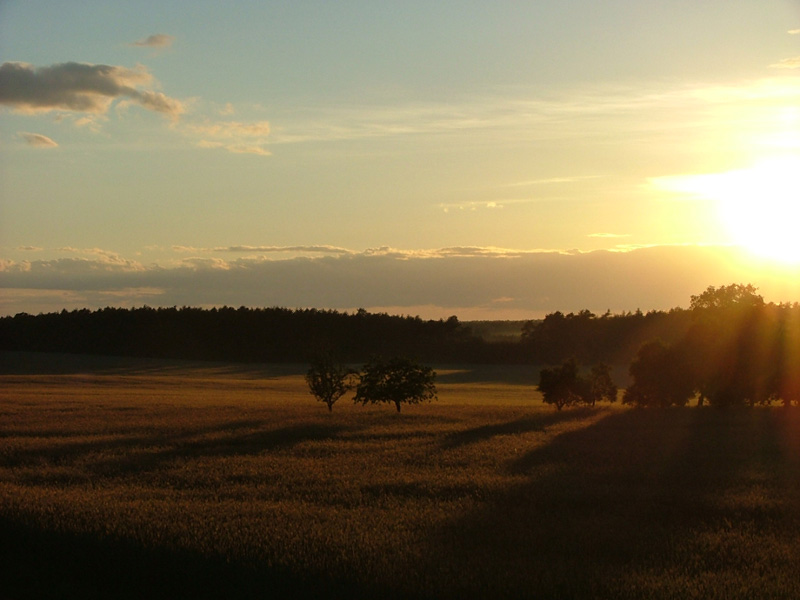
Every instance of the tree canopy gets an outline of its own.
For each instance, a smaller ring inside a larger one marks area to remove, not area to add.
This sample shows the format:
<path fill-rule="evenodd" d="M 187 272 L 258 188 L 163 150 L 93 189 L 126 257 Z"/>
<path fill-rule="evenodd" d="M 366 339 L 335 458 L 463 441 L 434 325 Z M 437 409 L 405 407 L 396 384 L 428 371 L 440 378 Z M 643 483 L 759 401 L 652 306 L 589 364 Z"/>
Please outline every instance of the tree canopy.
<path fill-rule="evenodd" d="M 354 402 L 364 404 L 373 403 L 394 403 L 397 412 L 401 412 L 401 403 L 414 404 L 426 401 L 436 400 L 435 373 L 432 368 L 418 364 L 408 359 L 397 357 L 386 361 L 379 359 L 372 359 L 364 368 L 357 386 Z"/>
<path fill-rule="evenodd" d="M 307 372 L 305 377 L 310 393 L 320 401 L 324 402 L 327 406 L 329 411 L 332 411 L 333 406 L 340 398 L 354 387 L 357 372 L 343 364 L 334 360 L 331 356 L 326 354 L 315 359 Z"/>
<path fill-rule="evenodd" d="M 569 358 L 559 366 L 542 369 L 540 373 L 540 381 L 537 389 L 542 393 L 544 403 L 554 405 L 559 411 L 566 406 L 578 404 L 595 405 L 597 401 L 605 400 L 611 402 L 616 400 L 618 390 L 611 377 L 609 366 L 602 363 L 595 365 L 587 377 L 580 375 L 580 368 L 575 358 Z"/>
<path fill-rule="evenodd" d="M 696 394 L 699 405 L 730 406 L 768 404 L 779 399 L 786 405 L 800 403 L 800 305 L 766 304 L 753 285 L 733 284 L 717 288 L 712 286 L 691 299 L 691 325 L 682 337 L 670 344 L 660 341 L 652 341 L 642 346 L 630 366 L 632 381 L 622 401 L 642 406 L 684 405 Z"/>
<path fill-rule="evenodd" d="M 694 394 L 692 375 L 688 371 L 683 355 L 673 347 L 656 340 L 643 345 L 628 370 L 634 382 L 627 388 L 623 397 L 623 403 L 653 407 L 684 406 Z"/>
<path fill-rule="evenodd" d="M 709 286 L 705 291 L 698 295 L 692 295 L 690 299 L 690 310 L 696 311 L 706 309 L 727 309 L 732 308 L 760 306 L 764 304 L 763 298 L 755 292 L 759 289 L 750 284 L 732 284 L 718 287 Z"/>

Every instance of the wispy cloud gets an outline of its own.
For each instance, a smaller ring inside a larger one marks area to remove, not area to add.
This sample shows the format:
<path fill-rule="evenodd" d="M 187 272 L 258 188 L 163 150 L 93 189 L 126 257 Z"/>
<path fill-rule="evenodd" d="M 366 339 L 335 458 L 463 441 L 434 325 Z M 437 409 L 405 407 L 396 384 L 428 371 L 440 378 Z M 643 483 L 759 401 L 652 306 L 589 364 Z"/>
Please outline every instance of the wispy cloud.
<path fill-rule="evenodd" d="M 196 143 L 199 148 L 221 148 L 233 153 L 244 153 L 268 156 L 272 153 L 264 147 L 271 130 L 269 121 L 242 122 L 238 121 L 219 121 L 187 125 L 185 129 L 189 134 L 202 138 Z"/>
<path fill-rule="evenodd" d="M 105 269 L 120 269 L 124 271 L 142 271 L 145 267 L 137 261 L 124 258 L 119 253 L 99 248 L 76 248 L 70 246 L 57 248 L 57 252 L 80 255 L 88 258 L 68 259 L 55 259 L 61 261 L 65 261 L 64 264 L 69 264 L 73 265 L 77 264 L 98 266 L 100 265 Z"/>
<path fill-rule="evenodd" d="M 311 245 L 289 246 L 257 246 L 240 245 L 236 246 L 218 247 L 213 249 L 217 251 L 243 253 L 296 253 L 300 252 L 305 253 L 317 253 L 339 255 L 348 254 L 352 254 L 353 251 L 341 247 L 326 245 Z"/>
<path fill-rule="evenodd" d="M 770 65 L 769 66 L 773 68 L 789 69 L 793 69 L 800 68 L 800 56 L 795 57 L 782 59 L 777 62 Z"/>
<path fill-rule="evenodd" d="M 611 239 L 618 238 L 622 238 L 631 237 L 631 234 L 622 234 L 602 232 L 594 233 L 588 235 L 588 237 L 593 238 Z"/>
<path fill-rule="evenodd" d="M 737 109 L 745 120 L 752 119 L 752 104 L 790 101 L 799 95 L 796 81 L 783 78 L 756 79 L 728 86 L 699 82 L 677 85 L 658 82 L 634 86 L 620 85 L 595 85 L 544 93 L 540 90 L 525 88 L 504 89 L 478 97 L 467 97 L 440 103 L 363 104 L 356 107 L 302 106 L 275 118 L 270 144 L 280 144 L 407 137 L 469 135 L 471 143 L 495 144 L 500 140 L 548 141 L 578 139 L 586 141 L 619 139 L 620 135 L 639 136 L 648 131 L 664 132 L 667 119 L 674 122 L 679 114 L 682 129 L 697 124 L 709 127 L 707 113 L 719 113 L 729 127 Z M 572 176 L 544 178 L 518 182 L 522 185 L 554 184 L 578 181 Z M 748 101 L 747 111 L 742 108 L 742 101 Z M 580 178 L 598 177 L 594 173 Z M 723 108 L 732 112 L 722 113 Z"/>
<path fill-rule="evenodd" d="M 210 248 L 201 248 L 175 245 L 171 247 L 174 251 L 183 253 L 188 252 L 199 252 L 208 253 L 212 252 L 223 253 L 270 254 L 295 254 L 299 253 L 318 254 L 337 255 L 354 254 L 352 250 L 335 246 L 325 245 L 270 246 L 248 245 L 221 246 Z"/>
<path fill-rule="evenodd" d="M 263 156 L 271 156 L 272 153 L 268 150 L 258 145 L 234 144 L 227 144 L 219 141 L 201 140 L 197 143 L 197 148 L 214 149 L 220 148 L 236 154 L 253 154 Z"/>
<path fill-rule="evenodd" d="M 504 208 L 507 206 L 522 204 L 528 204 L 546 200 L 547 198 L 530 197 L 528 198 L 501 198 L 489 200 L 483 200 L 459 202 L 440 203 L 436 206 L 444 212 L 448 213 L 453 210 L 462 211 L 495 210 Z"/>
<path fill-rule="evenodd" d="M 56 142 L 47 136 L 40 134 L 25 132 L 19 132 L 18 135 L 22 139 L 29 145 L 39 148 L 54 148 L 58 146 Z"/>
<path fill-rule="evenodd" d="M 264 138 L 268 136 L 270 132 L 270 125 L 268 121 L 251 122 L 251 123 L 235 121 L 219 121 L 217 122 L 209 122 L 202 124 L 194 124 L 187 126 L 187 129 L 199 135 L 225 139 L 258 138 Z"/>
<path fill-rule="evenodd" d="M 577 182 L 599 178 L 599 175 L 585 175 L 581 176 L 570 176 L 545 178 L 515 182 L 507 184 L 505 187 L 522 187 L 555 184 L 561 184 Z"/>
<path fill-rule="evenodd" d="M 146 68 L 140 65 L 133 69 L 117 66 L 71 62 L 39 67 L 19 62 L 7 62 L 0 65 L 0 104 L 10 106 L 21 112 L 69 111 L 74 112 L 100 114 L 106 113 L 115 100 L 121 99 L 174 119 L 178 118 L 185 110 L 184 104 L 176 99 L 143 87 L 152 83 L 153 78 Z"/>
<path fill-rule="evenodd" d="M 131 43 L 130 46 L 157 48 L 165 48 L 171 46 L 174 41 L 174 37 L 166 34 L 154 34 L 142 39 Z"/>
<path fill-rule="evenodd" d="M 800 34 L 800 28 L 796 29 L 788 30 L 788 33 L 791 35 L 796 35 Z"/>

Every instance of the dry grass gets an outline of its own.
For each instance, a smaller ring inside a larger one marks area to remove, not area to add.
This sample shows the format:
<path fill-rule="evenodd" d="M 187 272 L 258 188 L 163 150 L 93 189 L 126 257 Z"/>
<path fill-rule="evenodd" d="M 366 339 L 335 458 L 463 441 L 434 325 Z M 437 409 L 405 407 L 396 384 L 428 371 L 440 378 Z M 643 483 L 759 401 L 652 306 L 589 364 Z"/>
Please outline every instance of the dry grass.
<path fill-rule="evenodd" d="M 3 376 L 0 381 L 0 588 L 8 598 L 117 597 L 431 597 L 784 598 L 800 596 L 796 567 L 800 558 L 800 420 L 795 412 L 776 409 L 722 412 L 714 410 L 641 411 L 615 408 L 556 411 L 544 406 L 514 372 L 504 384 L 498 374 L 455 373 L 441 378 L 439 403 L 406 408 L 398 416 L 391 407 L 363 408 L 341 400 L 330 414 L 306 392 L 301 373 L 193 368 L 85 374 Z"/>

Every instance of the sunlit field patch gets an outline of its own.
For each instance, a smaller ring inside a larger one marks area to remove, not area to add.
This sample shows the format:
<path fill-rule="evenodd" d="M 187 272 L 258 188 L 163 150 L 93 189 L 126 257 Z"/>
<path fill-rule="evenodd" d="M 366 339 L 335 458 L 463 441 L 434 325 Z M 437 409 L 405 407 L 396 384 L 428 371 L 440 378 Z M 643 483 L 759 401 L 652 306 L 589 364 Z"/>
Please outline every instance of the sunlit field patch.
<path fill-rule="evenodd" d="M 343 398 L 330 413 L 308 394 L 301 373 L 237 372 L 190 369 L 168 372 L 3 376 L 0 394 L 0 523 L 2 538 L 0 586 L 10 598 L 39 597 L 480 597 L 735 598 L 800 596 L 796 567 L 800 558 L 800 458 L 797 447 L 800 419 L 793 409 L 722 411 L 714 409 L 637 410 L 618 407 L 553 411 L 514 370 L 503 383 L 499 373 L 440 378 L 439 402 L 408 407 L 399 415 L 390 407 L 360 407 Z"/>

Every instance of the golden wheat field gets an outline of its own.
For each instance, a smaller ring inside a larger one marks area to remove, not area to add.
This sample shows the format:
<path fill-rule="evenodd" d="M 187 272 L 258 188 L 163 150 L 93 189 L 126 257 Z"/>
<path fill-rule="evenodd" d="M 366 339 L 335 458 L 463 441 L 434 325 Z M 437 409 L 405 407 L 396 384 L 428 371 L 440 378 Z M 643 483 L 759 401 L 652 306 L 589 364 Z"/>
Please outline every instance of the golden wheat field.
<path fill-rule="evenodd" d="M 617 407 L 557 411 L 542 404 L 535 390 L 536 374 L 520 368 L 438 368 L 439 402 L 402 408 L 354 406 L 346 396 L 329 412 L 306 391 L 302 366 L 241 366 L 170 363 L 107 363 L 91 368 L 70 366 L 0 375 L 0 598 L 370 598 L 800 598 L 800 413 L 780 408 L 722 411 L 715 409 L 640 410 Z"/>

